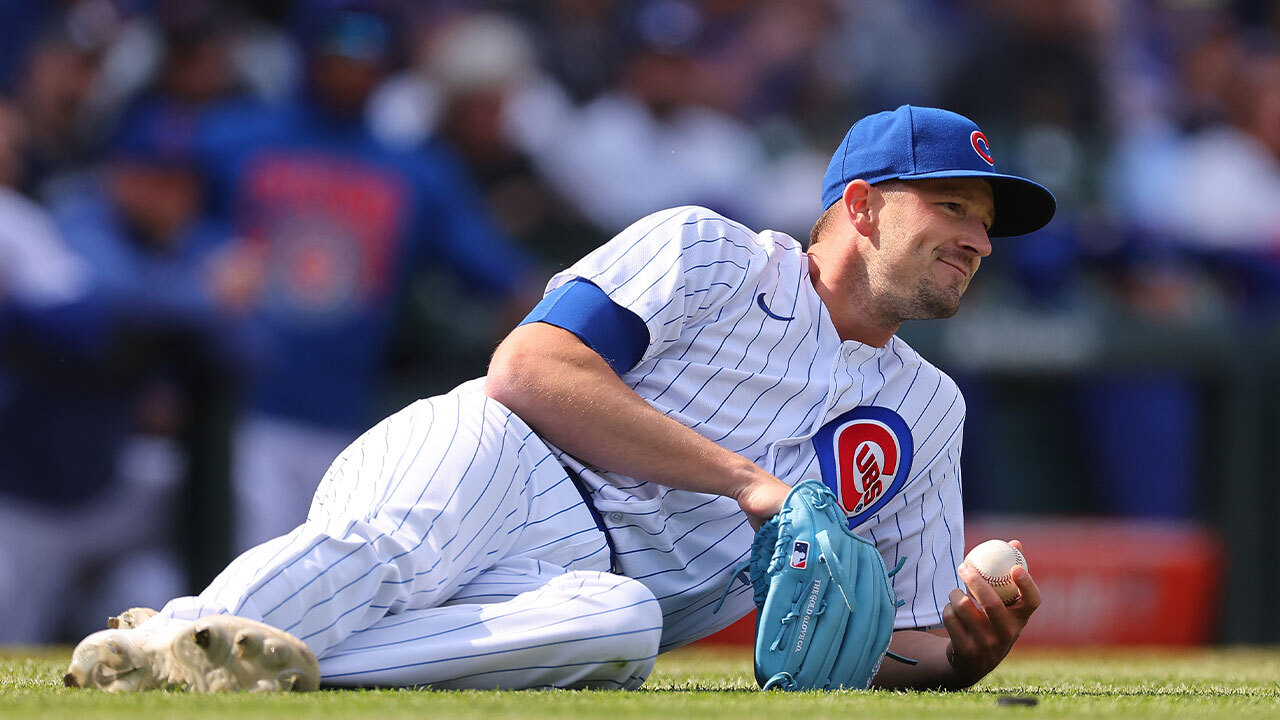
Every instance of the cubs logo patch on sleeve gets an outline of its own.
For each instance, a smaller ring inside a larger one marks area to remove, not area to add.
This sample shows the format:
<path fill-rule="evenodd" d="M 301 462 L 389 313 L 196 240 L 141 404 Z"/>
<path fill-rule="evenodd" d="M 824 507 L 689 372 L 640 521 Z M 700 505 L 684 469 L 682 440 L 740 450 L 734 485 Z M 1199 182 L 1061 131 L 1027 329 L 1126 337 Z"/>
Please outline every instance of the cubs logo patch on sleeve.
<path fill-rule="evenodd" d="M 835 494 L 852 528 L 867 520 L 901 490 L 909 475 L 913 456 L 913 442 L 910 430 L 898 414 L 886 408 L 870 406 L 856 408 L 835 418 L 822 427 L 813 439 L 823 481 Z"/>

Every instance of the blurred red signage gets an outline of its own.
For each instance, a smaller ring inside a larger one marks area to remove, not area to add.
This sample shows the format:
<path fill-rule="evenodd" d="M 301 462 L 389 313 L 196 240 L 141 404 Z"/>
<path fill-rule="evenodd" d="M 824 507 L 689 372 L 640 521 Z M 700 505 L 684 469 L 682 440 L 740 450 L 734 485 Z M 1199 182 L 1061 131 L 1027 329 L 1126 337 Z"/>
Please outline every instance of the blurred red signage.
<path fill-rule="evenodd" d="M 984 516 L 966 521 L 966 551 L 986 539 L 1021 540 L 1033 578 L 1041 589 L 1044 601 L 1019 640 L 1019 646 L 1198 645 L 1214 642 L 1222 599 L 1223 544 L 1213 532 L 1192 523 L 1138 520 Z M 752 645 L 754 632 L 754 613 L 700 642 L 708 644 Z"/>

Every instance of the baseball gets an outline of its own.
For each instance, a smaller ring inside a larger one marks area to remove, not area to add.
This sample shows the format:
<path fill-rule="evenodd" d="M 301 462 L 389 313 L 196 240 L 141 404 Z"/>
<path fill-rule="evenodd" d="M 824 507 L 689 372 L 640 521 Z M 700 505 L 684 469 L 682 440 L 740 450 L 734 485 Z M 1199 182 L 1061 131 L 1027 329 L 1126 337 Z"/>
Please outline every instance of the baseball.
<path fill-rule="evenodd" d="M 1007 542 L 997 539 L 992 539 L 977 545 L 966 556 L 964 561 L 977 571 L 995 590 L 1003 602 L 1007 605 L 1014 603 L 1021 595 L 1011 576 L 1012 568 L 1018 564 L 1028 570 L 1027 563 L 1022 553 Z"/>

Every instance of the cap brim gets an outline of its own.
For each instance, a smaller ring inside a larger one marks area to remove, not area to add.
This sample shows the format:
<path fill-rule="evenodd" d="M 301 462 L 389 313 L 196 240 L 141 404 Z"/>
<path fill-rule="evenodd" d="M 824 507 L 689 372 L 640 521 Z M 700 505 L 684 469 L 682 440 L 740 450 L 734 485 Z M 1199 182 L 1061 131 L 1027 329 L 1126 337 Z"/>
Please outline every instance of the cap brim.
<path fill-rule="evenodd" d="M 1047 225 L 1056 213 L 1056 199 L 1048 189 L 1033 181 L 1016 176 L 996 173 L 983 173 L 970 170 L 947 170 L 920 174 L 899 176 L 903 180 L 960 177 L 974 177 L 986 180 L 992 185 L 995 213 L 995 222 L 987 234 L 991 237 L 1008 237 L 1030 233 Z"/>

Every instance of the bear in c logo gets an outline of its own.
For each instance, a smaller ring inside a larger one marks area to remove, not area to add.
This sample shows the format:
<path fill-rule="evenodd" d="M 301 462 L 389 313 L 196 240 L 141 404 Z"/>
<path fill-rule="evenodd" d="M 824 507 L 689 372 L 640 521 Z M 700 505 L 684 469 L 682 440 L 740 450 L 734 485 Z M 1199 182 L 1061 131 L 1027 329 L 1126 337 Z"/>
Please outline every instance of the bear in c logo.
<path fill-rule="evenodd" d="M 976 130 L 971 133 L 971 144 L 976 153 L 988 164 L 994 167 L 994 159 L 990 152 L 987 137 L 980 131 Z"/>
<path fill-rule="evenodd" d="M 904 421 L 893 411 L 879 407 L 858 407 L 827 423 L 814 437 L 813 441 L 818 457 L 824 483 L 833 490 L 852 528 L 866 520 L 902 489 L 910 472 L 913 452 L 912 436 Z"/>

